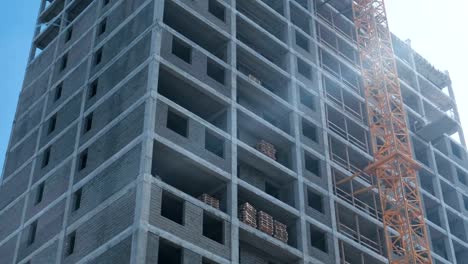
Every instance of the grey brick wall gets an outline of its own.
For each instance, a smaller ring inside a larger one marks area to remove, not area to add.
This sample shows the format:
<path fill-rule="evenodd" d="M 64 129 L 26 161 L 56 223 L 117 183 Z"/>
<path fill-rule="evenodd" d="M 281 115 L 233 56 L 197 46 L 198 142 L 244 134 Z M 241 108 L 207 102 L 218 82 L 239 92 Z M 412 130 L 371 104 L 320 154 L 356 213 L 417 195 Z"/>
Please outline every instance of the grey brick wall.
<path fill-rule="evenodd" d="M 26 220 L 30 219 L 33 216 L 44 209 L 47 206 L 61 196 L 67 189 L 69 182 L 69 175 L 72 163 L 68 162 L 59 168 L 43 181 L 44 183 L 44 188 L 41 202 L 36 204 L 39 189 L 39 185 L 34 186 L 29 193 L 26 214 Z"/>
<path fill-rule="evenodd" d="M 54 263 L 56 260 L 58 247 L 58 243 L 56 240 L 54 243 L 42 250 L 38 253 L 34 255 L 35 256 L 30 259 L 30 264 L 45 264 Z"/>
<path fill-rule="evenodd" d="M 67 233 L 74 231 L 76 232 L 76 236 L 74 252 L 73 254 L 68 256 L 64 255 L 63 258 L 63 263 L 76 263 L 79 259 L 88 254 L 130 226 L 133 220 L 135 199 L 135 190 L 132 189 L 100 212 L 74 230 L 67 230 Z M 64 247 L 68 247 L 68 244 L 64 242 Z"/>
<path fill-rule="evenodd" d="M 12 233 L 20 226 L 21 222 L 21 218 L 22 212 L 24 205 L 24 198 L 22 198 L 6 209 L 0 214 L 0 241 L 4 240 L 6 237 Z"/>
<path fill-rule="evenodd" d="M 27 137 L 21 144 L 17 146 L 12 150 L 11 149 L 8 151 L 4 171 L 4 177 L 6 178 L 17 169 L 22 165 L 30 158 L 34 155 L 37 139 L 37 131 Z"/>
<path fill-rule="evenodd" d="M 141 105 L 103 135 L 88 147 L 88 159 L 86 168 L 83 169 L 76 172 L 75 181 L 79 180 L 99 166 L 105 161 L 129 143 L 139 135 L 141 134 L 143 125 L 143 117 L 144 105 Z"/>
<path fill-rule="evenodd" d="M 120 190 L 134 180 L 135 180 L 139 170 L 139 163 L 141 150 L 141 146 L 138 145 L 111 164 L 105 169 L 84 185 L 81 187 L 82 191 L 81 204 L 79 209 L 70 213 L 68 221 L 72 224 L 74 222 L 82 216 L 95 208 L 112 195 Z"/>
<path fill-rule="evenodd" d="M 22 260 L 56 235 L 61 231 L 65 207 L 65 201 L 63 200 L 48 210 L 36 219 L 37 221 L 37 228 L 35 237 L 35 241 L 31 244 L 29 244 L 30 228 L 30 223 L 23 228 L 21 232 L 20 243 L 18 253 L 17 260 Z"/>
<path fill-rule="evenodd" d="M 15 257 L 15 252 L 16 244 L 18 236 L 14 236 L 7 241 L 5 241 L 0 247 L 0 255 L 2 258 L 3 263 L 8 264 L 13 263 L 14 255 Z"/>
<path fill-rule="evenodd" d="M 26 191 L 29 181 L 31 169 L 31 163 L 25 167 L 17 173 L 12 176 L 8 181 L 3 183 L 3 185 L 0 185 L 0 211 L 6 206 L 17 198 Z"/>
<path fill-rule="evenodd" d="M 126 238 L 120 242 L 116 245 L 107 250 L 102 254 L 98 257 L 86 263 L 89 264 L 126 264 L 130 263 L 131 250 L 132 236 Z"/>

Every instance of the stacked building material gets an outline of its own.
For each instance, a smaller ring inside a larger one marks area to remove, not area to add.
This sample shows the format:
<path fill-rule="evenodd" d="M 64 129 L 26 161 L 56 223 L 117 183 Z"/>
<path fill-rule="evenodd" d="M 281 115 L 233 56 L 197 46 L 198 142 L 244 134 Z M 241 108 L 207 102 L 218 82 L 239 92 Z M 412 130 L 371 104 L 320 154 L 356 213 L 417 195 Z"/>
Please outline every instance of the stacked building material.
<path fill-rule="evenodd" d="M 273 217 L 270 215 L 262 211 L 259 211 L 257 214 L 257 218 L 258 228 L 259 230 L 270 235 L 273 235 L 274 231 L 274 224 Z"/>
<path fill-rule="evenodd" d="M 240 210 L 239 214 L 240 220 L 241 221 L 246 224 L 254 228 L 257 228 L 257 220 L 256 222 L 257 213 L 256 209 L 250 204 L 246 202 L 240 206 Z"/>
<path fill-rule="evenodd" d="M 274 220 L 274 237 L 286 243 L 287 243 L 288 239 L 288 237 L 287 226 L 284 224 L 276 220 Z"/>
<path fill-rule="evenodd" d="M 258 78 L 251 74 L 249 74 L 249 79 L 260 85 L 261 85 L 261 82 Z"/>
<path fill-rule="evenodd" d="M 202 195 L 198 197 L 198 199 L 207 204 L 217 209 L 219 209 L 219 200 L 205 193 L 202 194 Z"/>
<path fill-rule="evenodd" d="M 257 142 L 256 149 L 265 155 L 269 157 L 274 160 L 276 160 L 276 150 L 274 145 L 264 140 L 260 140 L 258 143 Z"/>

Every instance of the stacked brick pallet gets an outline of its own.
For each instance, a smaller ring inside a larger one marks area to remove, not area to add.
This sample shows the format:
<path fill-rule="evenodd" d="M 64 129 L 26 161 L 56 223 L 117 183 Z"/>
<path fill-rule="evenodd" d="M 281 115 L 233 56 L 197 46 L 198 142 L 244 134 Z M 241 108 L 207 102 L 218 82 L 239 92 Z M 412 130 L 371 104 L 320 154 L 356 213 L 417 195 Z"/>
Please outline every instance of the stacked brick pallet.
<path fill-rule="evenodd" d="M 257 212 L 255 208 L 250 204 L 246 202 L 240 206 L 240 220 L 244 223 L 254 228 L 257 228 L 257 223 L 256 218 Z"/>
<path fill-rule="evenodd" d="M 198 198 L 198 199 L 207 204 L 217 209 L 219 209 L 219 200 L 205 193 Z"/>
<path fill-rule="evenodd" d="M 274 237 L 286 243 L 288 241 L 288 237 L 287 226 L 280 222 L 276 220 L 274 220 Z"/>
<path fill-rule="evenodd" d="M 274 145 L 264 140 L 260 140 L 258 143 L 257 142 L 256 149 L 265 155 L 269 157 L 274 160 L 276 160 L 276 150 Z"/>
<path fill-rule="evenodd" d="M 286 225 L 276 220 L 274 220 L 272 216 L 262 211 L 258 211 L 250 204 L 246 202 L 240 206 L 240 210 L 239 215 L 241 221 L 246 224 L 254 228 L 258 228 L 259 230 L 284 242 L 287 243 L 288 239 L 288 234 Z"/>
<path fill-rule="evenodd" d="M 259 211 L 257 215 L 258 229 L 261 231 L 270 235 L 273 235 L 274 231 L 273 217 L 270 215 L 262 211 Z"/>

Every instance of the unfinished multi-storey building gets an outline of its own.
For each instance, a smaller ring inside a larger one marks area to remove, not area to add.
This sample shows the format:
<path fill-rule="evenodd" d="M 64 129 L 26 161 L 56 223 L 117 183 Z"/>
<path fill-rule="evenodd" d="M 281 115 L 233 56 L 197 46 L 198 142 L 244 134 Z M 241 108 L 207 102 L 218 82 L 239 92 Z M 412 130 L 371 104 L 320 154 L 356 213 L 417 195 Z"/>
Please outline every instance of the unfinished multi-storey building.
<path fill-rule="evenodd" d="M 42 0 L 29 63 L 19 101 L 0 186 L 0 263 L 38 264 L 61 263 L 147 263 L 172 264 L 213 263 L 272 264 L 336 263 L 369 264 L 387 263 L 379 197 L 375 189 L 370 188 L 365 174 L 350 181 L 347 177 L 365 168 L 372 160 L 351 5 L 348 0 Z M 406 43 L 394 37 L 394 45 L 415 158 L 420 165 L 419 177 L 434 263 L 468 263 L 468 158 L 449 76 L 435 69 Z M 451 139 L 458 132 L 461 144 Z"/>

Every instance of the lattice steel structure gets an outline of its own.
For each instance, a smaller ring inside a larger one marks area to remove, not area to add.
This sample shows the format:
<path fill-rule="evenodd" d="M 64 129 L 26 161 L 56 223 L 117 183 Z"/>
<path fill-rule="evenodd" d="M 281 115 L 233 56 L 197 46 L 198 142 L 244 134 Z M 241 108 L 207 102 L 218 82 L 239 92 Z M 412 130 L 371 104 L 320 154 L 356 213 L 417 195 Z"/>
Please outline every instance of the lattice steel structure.
<path fill-rule="evenodd" d="M 416 175 L 417 166 L 413 159 L 403 102 L 385 7 L 384 0 L 358 0 L 353 3 L 358 46 L 360 53 L 362 76 L 364 85 L 369 124 L 371 132 L 373 155 L 376 160 L 366 169 L 377 177 L 377 182 L 383 214 L 383 222 L 385 227 L 387 252 L 390 263 L 432 263 L 429 242 L 426 229 L 419 187 Z"/>

